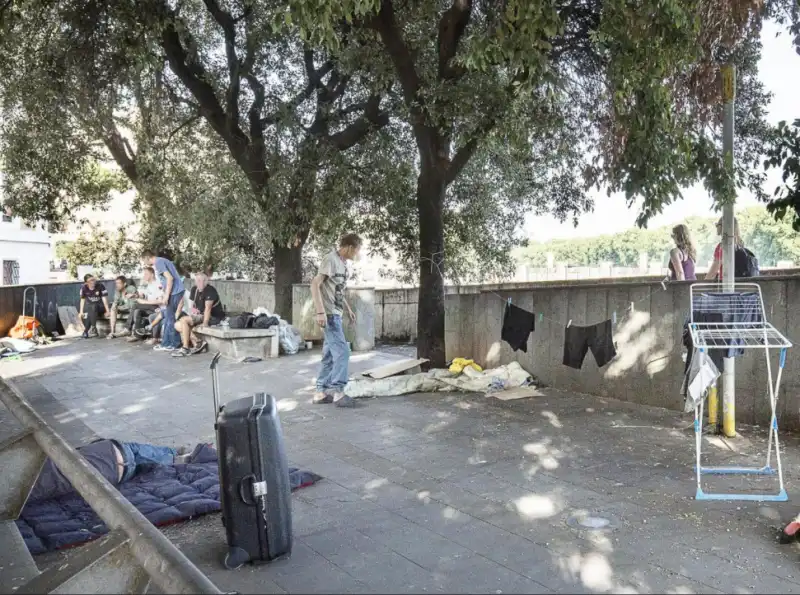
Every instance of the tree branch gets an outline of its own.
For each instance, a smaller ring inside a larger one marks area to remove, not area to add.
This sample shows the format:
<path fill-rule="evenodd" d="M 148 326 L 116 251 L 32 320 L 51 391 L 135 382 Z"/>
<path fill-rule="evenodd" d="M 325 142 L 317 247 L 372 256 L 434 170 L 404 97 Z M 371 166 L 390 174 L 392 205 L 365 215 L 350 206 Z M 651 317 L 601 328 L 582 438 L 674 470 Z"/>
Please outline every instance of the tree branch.
<path fill-rule="evenodd" d="M 235 21 L 231 14 L 221 8 L 217 0 L 203 0 L 207 9 L 222 29 L 225 41 L 225 47 L 229 78 L 229 82 L 226 97 L 226 113 L 229 126 L 236 125 L 238 128 L 239 118 L 239 99 L 241 88 L 241 65 L 236 50 L 236 27 Z"/>
<path fill-rule="evenodd" d="M 163 148 L 166 148 L 171 142 L 175 135 L 177 135 L 180 131 L 196 122 L 202 116 L 198 113 L 191 116 L 177 127 L 170 132 L 168 136 L 167 140 Z"/>
<path fill-rule="evenodd" d="M 511 82 L 506 86 L 504 97 L 508 97 L 508 100 L 504 102 L 502 106 L 493 110 L 473 132 L 470 138 L 456 153 L 450 162 L 445 177 L 445 183 L 448 185 L 455 180 L 478 149 L 480 143 L 492 130 L 496 125 L 507 109 L 507 105 L 510 104 L 516 94 L 517 85 L 526 77 L 526 73 L 522 72 L 513 78 Z"/>
<path fill-rule="evenodd" d="M 405 103 L 411 114 L 411 124 L 421 157 L 432 161 L 436 159 L 436 155 L 432 151 L 435 145 L 433 133 L 426 124 L 424 103 L 419 94 L 421 86 L 421 81 L 415 66 L 413 57 L 404 39 L 395 18 L 392 0 L 382 0 L 379 14 L 372 19 L 372 26 L 378 33 L 392 61 L 399 79 Z"/>
<path fill-rule="evenodd" d="M 472 0 L 454 0 L 452 5 L 442 16 L 439 23 L 438 46 L 438 56 L 439 60 L 438 69 L 439 78 L 443 80 L 450 80 L 458 78 L 463 75 L 464 69 L 454 67 L 451 63 L 457 52 L 459 43 L 462 38 L 471 18 L 472 10 Z"/>
<path fill-rule="evenodd" d="M 304 51 L 304 61 L 307 78 L 307 85 L 293 99 L 286 101 L 282 101 L 278 98 L 279 107 L 271 114 L 261 119 L 263 125 L 269 125 L 277 123 L 287 112 L 293 112 L 305 101 L 311 97 L 315 90 L 322 86 L 322 79 L 332 70 L 334 65 L 332 61 L 327 61 L 318 69 L 314 66 L 313 57 L 313 50 L 308 49 Z"/>
<path fill-rule="evenodd" d="M 388 125 L 390 119 L 388 113 L 380 111 L 381 95 L 372 95 L 366 103 L 362 116 L 357 119 L 343 130 L 330 136 L 328 141 L 339 150 L 344 151 L 361 142 L 370 131 L 381 128 Z"/>
<path fill-rule="evenodd" d="M 161 35 L 161 44 L 171 69 L 199 104 L 200 112 L 212 128 L 225 142 L 232 156 L 247 177 L 256 195 L 260 197 L 267 185 L 269 174 L 264 163 L 253 159 L 248 138 L 240 127 L 238 120 L 231 119 L 221 105 L 212 86 L 207 82 L 208 76 L 204 67 L 196 61 L 191 59 L 183 45 L 169 11 Z M 170 10 L 163 5 L 166 11 Z"/>

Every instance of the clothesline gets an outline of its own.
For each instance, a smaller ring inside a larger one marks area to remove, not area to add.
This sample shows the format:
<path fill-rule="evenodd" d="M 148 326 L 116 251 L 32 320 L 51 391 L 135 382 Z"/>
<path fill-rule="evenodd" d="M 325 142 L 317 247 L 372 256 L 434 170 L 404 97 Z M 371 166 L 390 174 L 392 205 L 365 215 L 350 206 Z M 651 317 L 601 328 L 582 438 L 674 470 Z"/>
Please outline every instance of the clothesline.
<path fill-rule="evenodd" d="M 629 307 L 624 310 L 624 315 L 634 310 L 636 305 L 651 298 L 653 293 L 651 288 L 647 295 L 637 300 L 631 301 Z M 537 312 L 536 315 L 539 321 L 546 320 L 555 323 L 553 324 L 564 325 L 563 321 L 556 320 L 544 315 L 543 312 Z M 511 298 L 505 297 L 491 290 L 489 293 L 509 303 L 513 303 Z M 612 314 L 611 319 L 614 326 L 618 323 L 616 309 Z M 660 283 L 663 290 L 666 291 L 666 282 L 669 281 L 669 277 L 665 277 Z M 572 320 L 570 319 L 567 323 L 567 327 L 571 326 Z M 596 325 L 609 319 L 608 318 L 598 321 Z M 584 324 L 581 326 L 593 326 L 590 324 Z"/>

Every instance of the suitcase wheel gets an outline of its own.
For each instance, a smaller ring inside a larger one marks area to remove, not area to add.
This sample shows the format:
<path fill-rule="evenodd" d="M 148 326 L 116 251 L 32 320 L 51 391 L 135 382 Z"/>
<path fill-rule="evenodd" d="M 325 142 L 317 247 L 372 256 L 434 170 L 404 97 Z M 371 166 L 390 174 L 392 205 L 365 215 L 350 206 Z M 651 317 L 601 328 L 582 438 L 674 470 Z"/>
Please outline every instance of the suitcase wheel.
<path fill-rule="evenodd" d="M 243 549 L 236 547 L 230 547 L 224 558 L 224 565 L 226 569 L 231 570 L 238 569 L 251 559 L 248 553 Z"/>

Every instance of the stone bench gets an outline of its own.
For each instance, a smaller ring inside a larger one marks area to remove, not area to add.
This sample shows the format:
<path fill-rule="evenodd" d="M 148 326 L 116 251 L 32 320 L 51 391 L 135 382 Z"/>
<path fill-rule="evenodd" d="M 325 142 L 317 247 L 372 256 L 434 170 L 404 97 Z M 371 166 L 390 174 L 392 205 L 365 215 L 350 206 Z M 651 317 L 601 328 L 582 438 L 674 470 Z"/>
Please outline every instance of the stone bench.
<path fill-rule="evenodd" d="M 270 358 L 277 358 L 279 354 L 279 330 L 277 326 L 266 329 L 225 329 L 219 326 L 207 327 L 200 327 L 194 329 L 195 334 L 202 337 L 209 344 L 209 351 L 214 352 L 219 351 L 224 357 L 235 360 L 240 361 L 248 357 L 255 357 L 263 359 Z"/>
<path fill-rule="evenodd" d="M 104 337 L 110 333 L 110 320 L 106 318 L 98 317 L 96 328 L 100 337 Z M 127 329 L 127 323 L 128 315 L 127 313 L 119 315 L 117 320 L 115 332 L 118 334 Z"/>

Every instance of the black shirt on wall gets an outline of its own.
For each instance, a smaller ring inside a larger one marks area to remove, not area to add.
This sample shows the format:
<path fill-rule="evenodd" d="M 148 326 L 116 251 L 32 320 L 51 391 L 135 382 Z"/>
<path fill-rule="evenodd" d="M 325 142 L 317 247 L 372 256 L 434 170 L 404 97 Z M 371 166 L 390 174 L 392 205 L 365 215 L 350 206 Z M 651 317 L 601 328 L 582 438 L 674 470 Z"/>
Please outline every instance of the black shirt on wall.
<path fill-rule="evenodd" d="M 527 311 L 512 304 L 507 304 L 505 311 L 503 325 L 501 335 L 501 339 L 507 342 L 515 352 L 519 350 L 527 353 L 527 344 L 530 333 L 535 331 L 535 314 Z"/>

